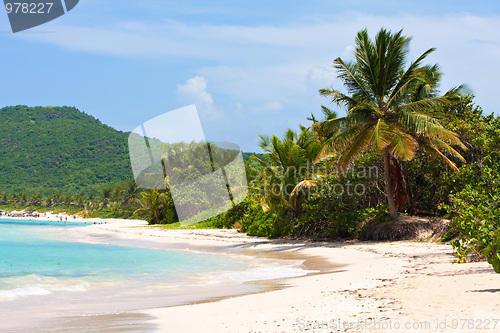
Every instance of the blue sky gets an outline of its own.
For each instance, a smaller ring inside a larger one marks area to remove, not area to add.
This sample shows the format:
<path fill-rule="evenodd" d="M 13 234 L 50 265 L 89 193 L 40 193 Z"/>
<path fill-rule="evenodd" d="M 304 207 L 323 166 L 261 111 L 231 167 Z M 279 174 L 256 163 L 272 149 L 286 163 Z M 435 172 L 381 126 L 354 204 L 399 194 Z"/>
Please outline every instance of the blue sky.
<path fill-rule="evenodd" d="M 6 12 L 0 13 L 0 26 L 2 77 L 0 84 L 0 106 L 15 105 L 74 106 L 119 130 L 130 131 L 140 124 L 167 111 L 196 103 L 208 140 L 236 142 L 244 151 L 257 151 L 258 134 L 281 134 L 289 127 L 298 128 L 298 124 L 308 125 L 307 117 L 312 113 L 320 116 L 320 105 L 329 105 L 328 99 L 318 96 L 318 90 L 331 85 L 341 88 L 331 67 L 333 59 L 339 56 L 348 59 L 351 55 L 355 33 L 367 27 L 372 37 L 382 26 L 393 30 L 404 29 L 405 34 L 413 37 L 411 44 L 411 59 L 432 46 L 438 50 L 427 59 L 429 63 L 438 63 L 444 73 L 442 91 L 466 82 L 476 95 L 476 102 L 488 113 L 500 113 L 495 101 L 500 91 L 496 78 L 500 77 L 500 36 L 500 4 L 496 1 L 336 1 L 281 1 L 261 0 L 243 1 L 87 0 L 80 0 L 80 4 L 67 14 L 47 24 L 16 34 L 11 33 Z"/>

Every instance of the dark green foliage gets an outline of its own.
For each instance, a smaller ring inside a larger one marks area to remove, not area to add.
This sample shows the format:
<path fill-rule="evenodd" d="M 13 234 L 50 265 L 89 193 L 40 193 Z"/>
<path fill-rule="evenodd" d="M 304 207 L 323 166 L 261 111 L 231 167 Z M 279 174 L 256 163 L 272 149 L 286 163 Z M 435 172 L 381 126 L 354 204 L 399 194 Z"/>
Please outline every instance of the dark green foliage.
<path fill-rule="evenodd" d="M 442 207 L 453 216 L 452 232 L 458 234 L 458 238 L 452 241 L 459 262 L 465 262 L 468 255 L 472 253 L 484 255 L 497 273 L 500 273 L 500 161 L 499 157 L 500 145 L 500 118 L 492 115 L 483 116 L 480 108 L 474 106 L 470 98 L 449 111 L 450 123 L 456 127 L 463 137 L 469 149 L 467 156 L 468 164 L 463 166 L 458 172 L 446 176 L 450 181 L 449 190 L 450 200 L 443 203 Z"/>
<path fill-rule="evenodd" d="M 304 214 L 298 220 L 294 229 L 293 234 L 299 236 L 304 236 L 312 238 L 357 238 L 363 227 L 367 223 L 374 220 L 383 221 L 389 218 L 386 204 L 381 203 L 377 206 L 371 207 L 364 201 L 367 197 L 362 198 L 358 196 L 348 196 L 333 198 L 324 198 L 318 197 L 310 200 L 304 207 Z"/>
<path fill-rule="evenodd" d="M 214 227 L 219 228 L 233 228 L 236 223 L 242 225 L 248 216 L 254 216 L 256 212 L 254 211 L 257 209 L 261 209 L 257 202 L 251 201 L 256 197 L 252 196 L 247 196 L 244 200 L 233 208 L 219 215 L 206 220 L 208 222 Z"/>
<path fill-rule="evenodd" d="M 127 134 L 113 129 L 101 123 L 96 119 L 72 107 L 37 107 L 15 106 L 0 109 L 1 130 L 0 135 L 0 189 L 7 192 L 24 191 L 31 193 L 49 193 L 60 191 L 71 193 L 97 191 L 106 186 L 132 177 L 128 155 Z"/>
<path fill-rule="evenodd" d="M 465 262 L 469 253 L 479 253 L 485 256 L 496 272 L 500 274 L 500 161 L 489 158 L 485 158 L 482 168 L 479 182 L 472 184 L 467 184 L 464 189 L 455 194 L 451 195 L 451 202 L 449 206 L 445 206 L 449 212 L 454 214 L 453 223 L 454 230 L 458 231 L 459 237 L 452 242 L 459 262 Z"/>
<path fill-rule="evenodd" d="M 134 214 L 142 212 L 146 213 L 147 218 L 146 219 L 149 224 L 168 224 L 179 221 L 174 207 L 172 198 L 169 191 L 165 192 L 160 192 L 156 190 L 149 190 L 141 193 L 142 199 L 139 200 L 139 202 L 142 207 L 134 212 Z"/>
<path fill-rule="evenodd" d="M 274 237 L 296 236 L 314 238 L 356 238 L 364 222 L 374 219 L 383 219 L 387 215 L 384 198 L 381 194 L 380 188 L 383 183 L 380 158 L 375 153 L 366 153 L 340 181 L 335 175 L 324 175 L 318 179 L 317 186 L 309 189 L 304 193 L 306 199 L 302 205 L 302 215 L 296 215 L 288 205 L 276 205 L 273 210 L 264 212 L 260 206 L 260 199 L 264 192 L 254 189 L 248 200 L 247 214 L 241 221 L 241 230 L 255 236 Z"/>
<path fill-rule="evenodd" d="M 282 229 L 283 219 L 279 212 L 273 211 L 264 212 L 262 211 L 258 211 L 251 220 L 245 220 L 252 223 L 244 224 L 241 230 L 252 236 L 266 237 L 270 238 L 286 236 L 286 233 L 279 232 L 280 229 Z"/>
<path fill-rule="evenodd" d="M 265 212 L 262 209 L 259 201 L 260 197 L 257 192 L 253 192 L 245 201 L 245 208 L 244 212 L 238 221 L 241 226 L 240 231 L 245 232 L 251 236 L 267 237 L 268 238 L 284 237 L 290 235 L 294 221 L 291 210 L 285 207 L 278 210 L 273 210 Z"/>
<path fill-rule="evenodd" d="M 484 116 L 480 107 L 474 105 L 472 96 L 466 96 L 460 101 L 443 110 L 442 114 L 446 127 L 459 134 L 460 138 L 469 150 L 461 152 L 467 163 L 456 163 L 461 166 L 455 173 L 446 165 L 440 164 L 437 159 L 425 153 L 421 152 L 410 162 L 404 164 L 404 169 L 410 204 L 407 208 L 407 213 L 414 214 L 420 211 L 443 213 L 437 210 L 440 203 L 449 203 L 449 195 L 463 189 L 466 184 L 472 184 L 478 181 L 479 170 L 485 157 L 491 151 L 500 148 L 500 135 L 498 131 L 500 120 L 492 115 Z"/>

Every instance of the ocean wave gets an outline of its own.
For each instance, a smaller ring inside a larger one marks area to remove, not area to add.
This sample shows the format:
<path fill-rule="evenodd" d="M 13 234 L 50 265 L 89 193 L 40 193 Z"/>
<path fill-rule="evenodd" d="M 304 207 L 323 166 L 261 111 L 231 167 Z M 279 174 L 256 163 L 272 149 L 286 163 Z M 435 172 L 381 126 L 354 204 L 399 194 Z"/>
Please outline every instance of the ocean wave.
<path fill-rule="evenodd" d="M 5 278 L 0 280 L 0 301 L 5 301 L 32 296 L 37 296 L 48 295 L 57 292 L 82 292 L 87 290 L 89 285 L 87 282 L 79 280 L 63 280 L 50 277 L 45 277 L 33 274 L 22 276 Z"/>

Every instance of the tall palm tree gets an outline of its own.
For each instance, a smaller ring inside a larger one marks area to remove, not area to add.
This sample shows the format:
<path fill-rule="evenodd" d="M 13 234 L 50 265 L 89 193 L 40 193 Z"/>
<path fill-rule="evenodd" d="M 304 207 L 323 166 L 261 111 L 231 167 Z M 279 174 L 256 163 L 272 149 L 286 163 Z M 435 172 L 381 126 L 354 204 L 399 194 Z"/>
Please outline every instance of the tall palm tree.
<path fill-rule="evenodd" d="M 454 156 L 464 161 L 463 157 L 451 146 L 456 145 L 466 149 L 456 134 L 443 126 L 440 122 L 440 110 L 445 105 L 460 98 L 466 89 L 462 86 L 451 89 L 442 96 L 438 96 L 437 87 L 441 74 L 436 66 L 421 66 L 422 61 L 436 49 L 428 49 L 405 69 L 410 38 L 402 36 L 402 30 L 394 34 L 384 29 L 380 30 L 373 41 L 369 39 L 366 28 L 357 34 L 353 61 L 345 62 L 340 58 L 334 59 L 334 66 L 338 73 L 338 77 L 347 89 L 347 94 L 333 88 L 320 90 L 320 95 L 329 96 L 337 105 L 347 108 L 347 116 L 313 123 L 313 127 L 330 128 L 337 130 L 336 134 L 331 136 L 318 158 L 320 159 L 334 152 L 338 154 L 337 168 L 340 177 L 368 147 L 382 152 L 384 159 L 384 177 L 391 218 L 397 218 L 398 212 L 406 202 L 406 191 L 402 172 L 399 161 L 409 161 L 415 156 L 417 149 L 421 147 L 431 154 L 437 156 L 455 170 L 456 166 L 446 154 Z"/>

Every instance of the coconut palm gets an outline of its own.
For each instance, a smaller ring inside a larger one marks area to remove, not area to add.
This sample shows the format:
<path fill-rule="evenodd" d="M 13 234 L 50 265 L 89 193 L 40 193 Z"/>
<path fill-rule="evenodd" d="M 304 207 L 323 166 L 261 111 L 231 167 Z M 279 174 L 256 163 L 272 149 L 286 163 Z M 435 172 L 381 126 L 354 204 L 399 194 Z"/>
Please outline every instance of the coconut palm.
<path fill-rule="evenodd" d="M 251 157 L 256 160 L 263 166 L 263 170 L 259 174 L 258 178 L 265 181 L 261 204 L 264 211 L 288 205 L 296 216 L 300 215 L 301 211 L 301 204 L 307 196 L 307 191 L 316 184 L 316 181 L 306 179 L 310 174 L 314 161 L 322 146 L 321 142 L 317 139 L 309 129 L 301 126 L 301 130 L 300 135 L 290 129 L 286 131 L 284 137 L 280 139 L 274 135 L 272 137 L 260 136 L 261 140 L 259 144 L 261 148 L 269 153 L 263 161 L 254 156 Z"/>
<path fill-rule="evenodd" d="M 331 128 L 336 130 L 318 156 L 318 160 L 334 153 L 338 154 L 337 168 L 340 177 L 365 150 L 370 148 L 382 152 L 384 160 L 384 177 L 391 218 L 397 218 L 398 212 L 406 202 L 406 191 L 400 161 L 409 161 L 414 157 L 419 147 L 440 158 L 452 168 L 456 170 L 456 166 L 448 156 L 455 156 L 461 160 L 465 160 L 451 145 L 456 145 L 466 149 L 456 134 L 443 126 L 440 121 L 440 111 L 444 105 L 459 99 L 466 92 L 463 86 L 453 88 L 440 97 L 436 89 L 441 75 L 437 66 L 421 66 L 422 61 L 436 49 L 428 49 L 405 69 L 410 38 L 402 36 L 402 30 L 394 34 L 382 28 L 373 41 L 369 39 L 367 30 L 360 31 L 357 35 L 353 61 L 345 62 L 340 58 L 334 59 L 334 66 L 338 73 L 338 77 L 347 89 L 347 94 L 333 88 L 320 90 L 321 95 L 331 97 L 332 101 L 347 109 L 347 116 L 314 123 L 313 128 Z"/>

